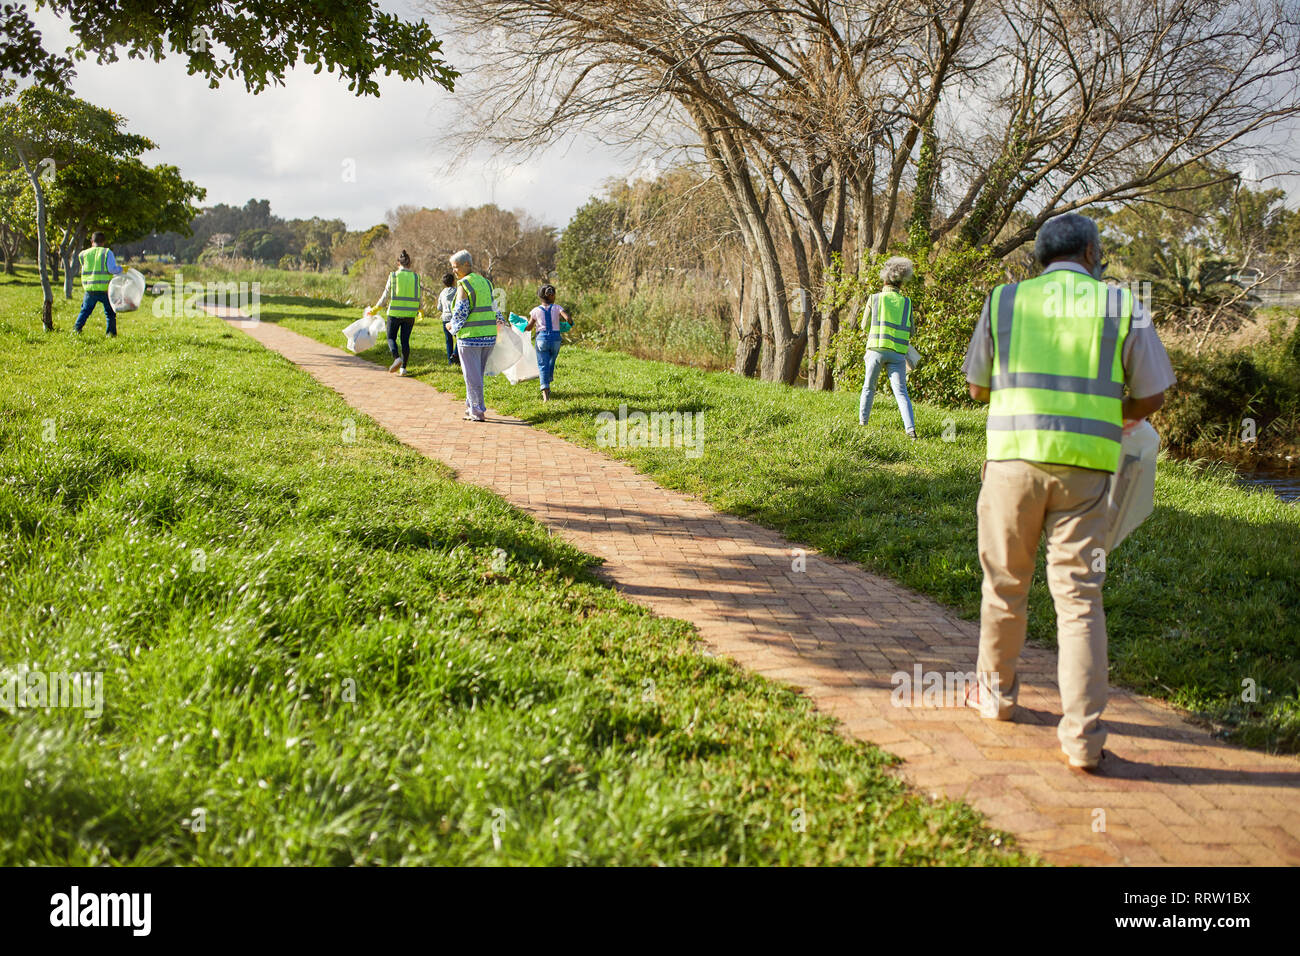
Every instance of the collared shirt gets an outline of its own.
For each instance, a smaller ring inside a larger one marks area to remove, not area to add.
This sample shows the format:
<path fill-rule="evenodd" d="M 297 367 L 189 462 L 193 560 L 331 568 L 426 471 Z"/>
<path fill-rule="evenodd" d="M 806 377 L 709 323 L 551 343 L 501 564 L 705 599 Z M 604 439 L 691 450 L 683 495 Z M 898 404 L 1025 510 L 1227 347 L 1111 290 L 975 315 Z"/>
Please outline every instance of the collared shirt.
<path fill-rule="evenodd" d="M 1129 394 L 1136 398 L 1148 398 L 1164 391 L 1176 384 L 1176 379 L 1166 351 L 1143 304 L 1135 298 L 1129 334 L 1123 343 L 1121 361 Z M 990 314 L 992 294 L 987 298 L 967 351 L 963 369 L 968 383 L 985 388 L 990 388 L 994 356 L 994 346 Z M 1091 277 L 1086 268 L 1075 262 L 1059 261 L 1049 265 L 1042 274 L 1065 270 Z"/>

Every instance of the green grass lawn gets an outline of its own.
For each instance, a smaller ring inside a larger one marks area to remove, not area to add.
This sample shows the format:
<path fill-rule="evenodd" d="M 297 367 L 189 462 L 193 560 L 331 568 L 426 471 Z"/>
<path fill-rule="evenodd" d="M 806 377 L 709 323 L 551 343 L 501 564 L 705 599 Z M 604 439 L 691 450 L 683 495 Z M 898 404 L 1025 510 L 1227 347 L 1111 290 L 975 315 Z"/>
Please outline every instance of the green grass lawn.
<path fill-rule="evenodd" d="M 121 316 L 117 340 L 105 340 L 99 318 L 80 339 L 69 334 L 74 305 L 58 301 L 56 334 L 40 332 L 34 285 L 26 276 L 0 279 L 0 665 L 5 677 L 27 670 L 104 673 L 104 710 L 96 720 L 66 709 L 0 708 L 0 863 L 4 864 L 993 863 L 1024 862 L 966 806 L 912 795 L 887 772 L 892 759 L 873 747 L 844 739 L 798 695 L 703 653 L 685 623 L 653 617 L 592 577 L 593 562 L 487 491 L 453 482 L 445 468 L 406 448 L 287 362 L 213 318 L 162 320 L 144 312 Z M 343 310 L 307 323 L 301 303 L 275 301 L 265 314 L 331 338 Z"/>
<path fill-rule="evenodd" d="M 976 550 L 975 506 L 984 442 L 984 412 L 918 405 L 919 444 L 906 440 L 891 393 L 879 393 L 870 426 L 857 426 L 857 394 L 813 392 L 620 355 L 568 347 L 561 353 L 553 403 L 541 405 L 535 381 L 512 387 L 501 377 L 488 380 L 488 404 L 583 445 L 596 447 L 598 414 L 627 404 L 631 410 L 704 412 L 704 453 L 692 459 L 676 448 L 604 448 L 670 488 L 699 495 L 722 510 L 753 519 L 792 537 L 896 579 L 976 619 L 981 575 Z M 1183 463 L 1161 461 L 1155 514 L 1109 558 L 1106 595 L 1113 680 L 1197 713 L 1243 745 L 1300 752 L 1300 507 L 1237 486 L 1227 475 L 1201 473 Z M 270 298 L 262 317 L 342 348 L 340 329 L 360 312 L 336 302 Z M 412 369 L 437 388 L 464 396 L 458 372 L 446 366 L 439 326 L 431 323 L 416 326 Z M 1054 614 L 1042 573 L 1031 595 L 1030 637 L 1047 647 L 1054 644 Z M 388 363 L 382 343 L 366 357 Z M 1241 698 L 1253 686 L 1254 701 Z"/>

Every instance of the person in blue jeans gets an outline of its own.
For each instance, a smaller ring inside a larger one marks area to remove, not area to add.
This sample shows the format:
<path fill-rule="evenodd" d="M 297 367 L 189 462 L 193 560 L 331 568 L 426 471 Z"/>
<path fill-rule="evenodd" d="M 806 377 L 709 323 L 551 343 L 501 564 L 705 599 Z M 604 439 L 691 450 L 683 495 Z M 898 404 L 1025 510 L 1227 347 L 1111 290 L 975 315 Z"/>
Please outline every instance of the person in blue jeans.
<path fill-rule="evenodd" d="M 106 335 L 116 337 L 116 314 L 109 300 L 108 287 L 112 277 L 124 271 L 117 264 L 112 250 L 107 247 L 105 233 L 97 231 L 91 237 L 92 246 L 79 253 L 81 281 L 83 289 L 83 302 L 74 326 L 74 332 L 80 333 L 97 304 L 102 304 L 106 317 Z"/>
<path fill-rule="evenodd" d="M 556 291 L 553 285 L 547 284 L 539 288 L 538 295 L 542 303 L 531 311 L 526 331 L 537 330 L 536 350 L 542 401 L 549 401 L 551 396 L 550 389 L 554 376 L 556 362 L 562 343 L 562 322 L 572 327 L 572 320 L 566 311 L 555 304 Z"/>
<path fill-rule="evenodd" d="M 454 273 L 448 272 L 443 275 L 443 288 L 439 296 L 438 304 L 444 329 L 446 352 L 449 366 L 459 364 L 459 355 L 457 351 L 456 340 L 449 328 L 450 323 L 455 310 L 456 294 L 456 277 Z"/>
<path fill-rule="evenodd" d="M 900 293 L 901 286 L 913 277 L 914 266 L 911 260 L 903 257 L 892 257 L 884 263 L 880 271 L 884 289 L 870 298 L 862 319 L 862 326 L 869 332 L 865 356 L 865 378 L 860 400 L 859 421 L 862 426 L 868 423 L 879 377 L 882 369 L 887 373 L 909 438 L 916 440 L 915 418 L 906 383 L 907 368 L 906 359 L 915 322 L 910 298 Z"/>

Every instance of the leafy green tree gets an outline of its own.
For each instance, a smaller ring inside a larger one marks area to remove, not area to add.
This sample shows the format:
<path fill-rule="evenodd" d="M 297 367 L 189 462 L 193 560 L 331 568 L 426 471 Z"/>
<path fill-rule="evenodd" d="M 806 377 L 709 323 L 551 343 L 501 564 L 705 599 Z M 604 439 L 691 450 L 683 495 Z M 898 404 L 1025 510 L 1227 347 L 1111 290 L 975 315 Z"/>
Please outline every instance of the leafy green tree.
<path fill-rule="evenodd" d="M 381 223 L 371 227 L 363 233 L 360 239 L 359 247 L 363 256 L 370 253 L 375 243 L 388 238 L 390 234 L 390 229 L 387 224 Z"/>
<path fill-rule="evenodd" d="M 27 177 L 20 168 L 0 169 L 0 256 L 3 260 L 4 274 L 15 275 L 15 263 L 23 247 L 29 240 L 31 226 L 30 217 L 26 215 L 24 199 L 28 188 Z"/>
<path fill-rule="evenodd" d="M 52 313 L 53 298 L 50 279 L 46 186 L 54 181 L 58 169 L 102 155 L 135 155 L 154 146 L 145 137 L 124 133 L 120 128 L 123 121 L 119 115 L 61 92 L 36 86 L 17 91 L 13 81 L 2 81 L 0 88 L 0 157 L 21 167 L 32 188 L 37 252 L 43 294 L 42 322 L 47 330 L 53 330 Z"/>
<path fill-rule="evenodd" d="M 329 264 L 329 253 L 326 248 L 319 243 L 314 241 L 307 244 L 301 252 L 301 258 L 304 264 L 314 269 L 318 269 Z"/>
<path fill-rule="evenodd" d="M 250 258 L 265 262 L 277 261 L 286 253 L 286 245 L 282 237 L 267 229 L 251 229 L 240 234 L 237 244 L 240 254 Z"/>
<path fill-rule="evenodd" d="M 109 10 L 101 0 L 37 0 L 37 5 L 53 11 L 68 22 L 77 44 L 64 55 L 47 50 L 27 11 L 19 4 L 6 3 L 0 11 L 0 72 L 19 77 L 34 77 L 47 88 L 61 87 L 73 74 L 76 62 L 92 56 L 100 63 L 116 61 L 123 51 L 129 58 L 159 61 L 170 52 L 186 57 L 189 73 L 207 79 L 211 87 L 237 76 L 251 93 L 283 83 L 286 71 L 301 62 L 339 75 L 357 95 L 378 95 L 377 73 L 395 74 L 405 80 L 430 80 L 450 90 L 459 74 L 440 59 L 441 43 L 424 20 L 406 20 L 382 10 L 377 0 L 312 0 L 308 2 L 267 2 L 263 0 L 114 0 Z"/>
<path fill-rule="evenodd" d="M 600 289 L 610 285 L 612 265 L 623 235 L 623 212 L 615 201 L 594 197 L 577 210 L 561 235 L 558 244 L 556 263 L 557 277 L 564 286 L 579 290 Z"/>
<path fill-rule="evenodd" d="M 98 229 L 107 233 L 112 244 L 129 241 L 150 233 L 167 230 L 187 230 L 198 209 L 193 203 L 203 196 L 204 190 L 181 177 L 176 167 L 165 165 L 149 167 L 135 157 L 121 158 L 115 155 L 92 154 L 58 171 L 50 190 L 50 219 L 56 226 L 56 248 L 64 270 L 64 295 L 72 297 L 73 281 L 79 267 L 77 255 L 87 244 L 89 232 Z"/>

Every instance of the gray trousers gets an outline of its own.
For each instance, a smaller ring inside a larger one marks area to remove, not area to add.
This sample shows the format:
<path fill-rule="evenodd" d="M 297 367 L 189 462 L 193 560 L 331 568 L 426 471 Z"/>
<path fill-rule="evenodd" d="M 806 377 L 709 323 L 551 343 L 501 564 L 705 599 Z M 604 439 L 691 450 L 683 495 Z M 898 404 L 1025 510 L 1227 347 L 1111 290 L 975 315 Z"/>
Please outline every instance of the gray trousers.
<path fill-rule="evenodd" d="M 484 374 L 485 366 L 494 346 L 477 346 L 459 342 L 458 346 L 461 368 L 466 387 L 466 403 L 467 411 L 477 417 L 484 416 L 486 409 L 484 397 Z"/>

